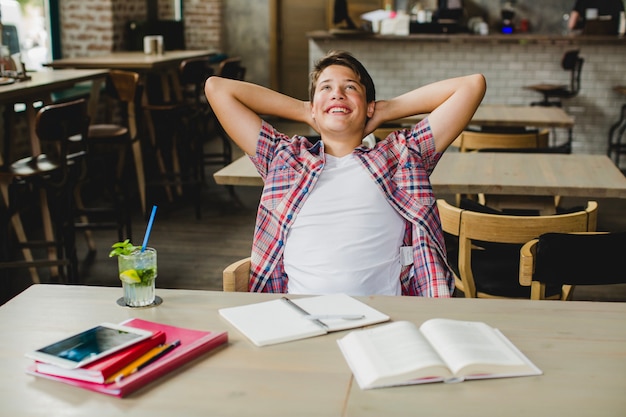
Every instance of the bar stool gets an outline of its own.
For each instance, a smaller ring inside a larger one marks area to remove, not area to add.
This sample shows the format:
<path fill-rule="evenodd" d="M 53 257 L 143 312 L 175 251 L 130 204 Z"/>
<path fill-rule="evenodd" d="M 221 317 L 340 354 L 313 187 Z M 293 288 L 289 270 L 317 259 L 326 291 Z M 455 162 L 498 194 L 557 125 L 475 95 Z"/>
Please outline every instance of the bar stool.
<path fill-rule="evenodd" d="M 201 171 L 202 167 L 201 162 L 202 151 L 200 141 L 194 133 L 194 119 L 190 110 L 190 104 L 182 100 L 178 70 L 169 76 L 169 85 L 165 85 L 162 76 L 158 81 L 162 88 L 152 88 L 153 84 L 149 84 L 151 78 L 147 77 L 142 100 L 142 106 L 145 126 L 148 140 L 144 150 L 150 154 L 150 162 L 146 157 L 146 165 L 151 162 L 157 166 L 147 166 L 148 170 L 152 168 L 150 180 L 146 182 L 146 188 L 152 192 L 146 198 L 153 204 L 160 204 L 159 197 L 154 191 L 158 187 L 162 187 L 168 202 L 173 203 L 175 198 L 183 197 L 184 188 L 191 187 L 190 192 L 194 201 L 197 219 L 201 217 L 201 189 L 203 182 Z M 168 94 L 170 87 L 174 94 Z"/>
<path fill-rule="evenodd" d="M 209 113 L 210 122 L 213 127 L 214 134 L 220 138 L 222 142 L 222 152 L 204 152 L 204 165 L 220 165 L 225 166 L 232 162 L 232 147 L 230 139 L 224 130 L 217 118 L 209 107 Z M 244 80 L 246 72 L 246 68 L 242 65 L 242 61 L 240 57 L 232 57 L 221 61 L 215 75 L 225 78 L 240 80 Z"/>
<path fill-rule="evenodd" d="M 581 72 L 584 60 L 579 54 L 579 50 L 571 50 L 564 53 L 561 63 L 562 70 L 570 72 L 570 82 L 569 86 L 565 85 L 551 84 L 542 83 L 523 87 L 526 89 L 540 93 L 543 97 L 542 101 L 531 102 L 532 106 L 562 106 L 562 99 L 567 99 L 575 97 L 580 92 L 580 84 Z"/>
<path fill-rule="evenodd" d="M 195 135 L 196 142 L 203 145 L 211 136 L 211 130 L 210 125 L 211 121 L 210 112 L 210 108 L 204 94 L 204 85 L 207 78 L 215 74 L 210 58 L 202 58 L 195 58 L 182 61 L 179 67 L 180 83 L 182 91 L 183 100 L 187 103 L 189 111 L 188 116 L 190 123 L 190 134 Z M 219 154 L 224 161 L 230 153 L 230 147 L 224 147 L 223 152 Z M 204 168 L 200 172 L 203 182 L 205 179 Z M 201 157 L 207 153 L 203 151 Z M 223 165 L 227 165 L 226 161 Z"/>
<path fill-rule="evenodd" d="M 41 266 L 57 265 L 65 268 L 59 269 L 60 277 L 64 276 L 70 284 L 78 281 L 78 262 L 75 243 L 74 228 L 74 189 L 86 174 L 86 150 L 84 140 L 87 136 L 89 121 L 85 99 L 75 101 L 45 106 L 38 112 L 36 120 L 36 132 L 44 152 L 21 159 L 8 166 L 6 171 L 14 181 L 10 184 L 7 213 L 11 216 L 25 208 L 14 191 L 16 187 L 33 190 L 41 194 L 42 210 L 50 210 L 54 231 L 54 242 L 29 241 L 25 244 L 35 247 L 46 246 L 55 248 L 57 258 L 26 263 L 4 263 L 0 267 Z"/>
<path fill-rule="evenodd" d="M 82 210 L 82 223 L 76 227 L 89 231 L 93 229 L 117 229 L 120 242 L 126 238 L 132 239 L 130 196 L 128 177 L 124 175 L 126 164 L 126 155 L 129 149 L 132 153 L 138 192 L 142 213 L 146 213 L 146 202 L 145 179 L 141 145 L 137 132 L 136 107 L 139 100 L 139 74 L 135 72 L 115 70 L 110 70 L 107 87 L 108 107 L 118 109 L 115 105 L 119 104 L 120 115 L 115 115 L 122 121 L 118 123 L 106 123 L 90 124 L 88 132 L 89 164 L 92 178 L 99 176 L 101 181 L 108 190 L 113 203 L 113 210 L 109 207 L 95 207 L 85 208 L 81 198 L 77 197 L 77 204 Z M 106 217 L 115 221 L 96 221 L 91 219 Z M 110 169 L 111 159 L 114 159 L 115 169 Z M 110 150 L 114 151 L 112 156 Z M 95 248 L 90 244 L 91 249 Z"/>

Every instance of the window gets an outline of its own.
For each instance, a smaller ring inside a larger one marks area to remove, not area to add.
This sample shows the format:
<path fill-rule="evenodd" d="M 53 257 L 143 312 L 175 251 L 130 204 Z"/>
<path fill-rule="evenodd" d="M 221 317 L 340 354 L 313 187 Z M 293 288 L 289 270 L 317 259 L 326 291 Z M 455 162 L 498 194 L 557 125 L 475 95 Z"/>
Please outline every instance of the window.
<path fill-rule="evenodd" d="M 52 58 L 52 39 L 50 27 L 50 9 L 47 0 L 0 0 L 0 9 L 3 32 L 2 44 L 9 46 L 10 54 L 21 53 L 21 58 L 28 70 L 37 70 L 42 68 L 44 62 L 49 62 Z"/>

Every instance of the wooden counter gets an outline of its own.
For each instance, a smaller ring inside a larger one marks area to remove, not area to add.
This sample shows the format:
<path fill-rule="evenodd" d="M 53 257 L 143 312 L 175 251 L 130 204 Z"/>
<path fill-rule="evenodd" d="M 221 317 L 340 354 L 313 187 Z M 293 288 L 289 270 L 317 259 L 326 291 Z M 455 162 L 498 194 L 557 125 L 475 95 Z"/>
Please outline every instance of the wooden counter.
<path fill-rule="evenodd" d="M 437 34 L 429 33 L 411 34 L 407 36 L 393 35 L 382 35 L 365 32 L 361 33 L 336 33 L 322 30 L 307 33 L 307 38 L 315 40 L 347 39 L 369 41 L 391 41 L 435 43 L 466 43 L 489 44 L 504 44 L 543 45 L 547 44 L 568 45 L 605 44 L 626 46 L 626 37 L 618 36 L 583 35 L 575 35 L 535 34 L 531 33 L 478 35 L 467 33 L 448 34 L 444 33 Z"/>

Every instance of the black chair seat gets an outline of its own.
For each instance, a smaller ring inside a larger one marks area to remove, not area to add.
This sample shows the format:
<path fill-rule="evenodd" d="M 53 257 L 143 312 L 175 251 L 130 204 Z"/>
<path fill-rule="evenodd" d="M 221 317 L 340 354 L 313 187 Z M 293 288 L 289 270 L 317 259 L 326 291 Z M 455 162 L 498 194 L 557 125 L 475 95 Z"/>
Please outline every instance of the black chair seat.
<path fill-rule="evenodd" d="M 115 124 L 99 124 L 90 126 L 88 133 L 88 137 L 90 142 L 96 141 L 99 143 L 118 143 L 121 141 L 126 141 L 129 133 L 127 127 Z"/>
<path fill-rule="evenodd" d="M 16 177 L 27 177 L 49 173 L 59 170 L 62 166 L 58 162 L 53 160 L 47 154 L 42 154 L 35 157 L 26 157 L 12 163 L 10 170 Z"/>
<path fill-rule="evenodd" d="M 626 270 L 626 232 L 616 233 L 605 234 L 571 234 L 551 233 L 540 236 L 537 246 L 537 257 L 535 275 L 536 280 L 546 283 L 565 283 L 573 285 L 583 285 L 596 284 L 601 285 L 623 283 Z"/>

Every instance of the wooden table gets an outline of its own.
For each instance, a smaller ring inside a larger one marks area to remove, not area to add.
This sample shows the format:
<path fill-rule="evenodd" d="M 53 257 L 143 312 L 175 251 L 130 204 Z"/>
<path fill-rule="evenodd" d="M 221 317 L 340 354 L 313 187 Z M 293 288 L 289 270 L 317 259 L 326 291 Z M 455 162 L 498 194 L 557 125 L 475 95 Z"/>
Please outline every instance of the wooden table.
<path fill-rule="evenodd" d="M 118 416 L 127 412 L 138 417 L 172 416 L 182 413 L 186 415 L 247 416 L 405 416 L 421 412 L 426 415 L 459 416 L 519 416 L 556 414 L 570 417 L 594 415 L 625 415 L 626 399 L 622 392 L 626 383 L 626 325 L 626 303 L 456 299 L 429 299 L 409 297 L 364 297 L 359 299 L 392 316 L 392 320 L 408 320 L 418 324 L 435 317 L 483 321 L 498 328 L 545 373 L 541 376 L 444 384 L 440 383 L 362 391 L 354 381 L 336 342 L 345 332 L 260 348 L 256 347 L 218 315 L 216 309 L 273 299 L 280 295 L 156 289 L 165 302 L 156 308 L 133 309 L 117 306 L 116 301 L 122 294 L 121 288 L 47 285 L 35 285 L 0 308 L 0 364 L 4 372 L 0 388 L 3 414 L 31 416 Z M 104 321 L 118 322 L 134 317 L 202 330 L 229 331 L 229 344 L 199 359 L 124 399 L 113 398 L 27 375 L 24 370 L 31 362 L 23 354 L 50 341 Z"/>
<path fill-rule="evenodd" d="M 606 155 L 570 154 L 479 153 L 462 153 L 446 152 L 430 177 L 435 193 L 472 194 L 476 193 L 518 195 L 586 197 L 595 198 L 626 198 L 626 178 Z"/>
<path fill-rule="evenodd" d="M 566 154 L 481 153 L 463 153 L 447 151 L 442 157 L 430 178 L 435 194 L 475 194 L 479 193 L 507 195 L 561 196 L 603 198 L 626 198 L 626 178 L 606 155 Z M 263 182 L 248 156 L 244 156 L 214 173 L 216 183 L 226 185 L 262 186 Z"/>
<path fill-rule="evenodd" d="M 562 128 L 571 129 L 574 125 L 574 118 L 566 113 L 561 107 L 523 106 L 494 105 L 483 104 L 478 107 L 469 124 L 474 125 L 494 127 L 524 127 L 547 128 Z M 424 118 L 427 115 L 420 115 L 401 119 L 393 123 L 401 125 L 407 124 L 411 125 Z"/>
<path fill-rule="evenodd" d="M 86 81 L 93 81 L 88 106 L 88 112 L 92 119 L 96 115 L 100 89 L 108 73 L 107 69 L 91 69 L 89 70 L 66 70 L 60 71 L 46 70 L 30 73 L 31 79 L 26 81 L 17 82 L 8 85 L 0 86 L 0 104 L 11 105 L 15 103 L 26 103 L 27 122 L 29 126 L 31 151 L 35 154 L 40 153 L 40 145 L 35 130 L 35 119 L 36 111 L 32 104 L 41 101 L 47 105 L 51 100 L 51 93 L 72 87 L 78 83 Z"/>
<path fill-rule="evenodd" d="M 114 52 L 106 54 L 85 57 L 65 58 L 55 60 L 45 65 L 55 68 L 70 68 L 93 69 L 97 68 L 118 69 L 134 71 L 144 74 L 149 72 L 161 75 L 164 99 L 165 101 L 169 101 L 170 95 L 170 82 L 174 84 L 174 94 L 178 100 L 182 99 L 178 82 L 178 66 L 183 60 L 195 58 L 207 57 L 217 51 L 210 50 L 175 50 L 173 51 L 167 51 L 162 54 L 146 54 L 142 51 L 126 51 Z"/>

